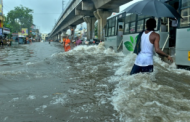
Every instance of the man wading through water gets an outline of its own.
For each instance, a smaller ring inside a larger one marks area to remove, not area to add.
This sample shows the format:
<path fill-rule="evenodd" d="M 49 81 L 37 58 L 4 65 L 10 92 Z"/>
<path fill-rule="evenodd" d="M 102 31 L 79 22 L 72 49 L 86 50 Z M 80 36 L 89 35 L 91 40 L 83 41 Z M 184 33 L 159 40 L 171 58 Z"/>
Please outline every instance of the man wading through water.
<path fill-rule="evenodd" d="M 159 47 L 160 35 L 154 32 L 154 28 L 156 28 L 156 20 L 153 18 L 151 18 L 147 20 L 146 23 L 147 30 L 142 33 L 141 40 L 141 50 L 137 57 L 135 61 L 135 63 L 131 71 L 130 75 L 142 72 L 153 72 L 153 53 L 154 53 L 153 49 L 154 47 L 157 54 L 167 57 L 172 63 L 173 61 L 172 57 L 163 52 Z"/>

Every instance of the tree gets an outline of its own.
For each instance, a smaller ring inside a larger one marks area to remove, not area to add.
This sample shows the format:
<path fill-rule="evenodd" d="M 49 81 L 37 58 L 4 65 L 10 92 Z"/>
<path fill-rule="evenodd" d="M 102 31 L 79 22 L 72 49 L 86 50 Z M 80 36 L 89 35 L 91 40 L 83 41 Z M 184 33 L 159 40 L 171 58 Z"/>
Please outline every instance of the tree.
<path fill-rule="evenodd" d="M 10 28 L 11 30 L 11 27 L 8 21 L 7 22 L 7 18 L 4 14 L 3 16 L 4 20 L 3 25 L 3 27 Z"/>
<path fill-rule="evenodd" d="M 21 28 L 28 28 L 29 35 L 30 33 L 31 35 L 30 30 L 31 30 L 30 26 L 31 27 L 33 23 L 33 16 L 32 14 L 33 10 L 26 7 L 24 7 L 21 5 L 22 6 L 15 7 L 13 11 L 12 9 L 7 15 L 6 23 L 8 23 L 10 25 L 11 29 L 12 32 L 14 33 L 21 32 Z"/>

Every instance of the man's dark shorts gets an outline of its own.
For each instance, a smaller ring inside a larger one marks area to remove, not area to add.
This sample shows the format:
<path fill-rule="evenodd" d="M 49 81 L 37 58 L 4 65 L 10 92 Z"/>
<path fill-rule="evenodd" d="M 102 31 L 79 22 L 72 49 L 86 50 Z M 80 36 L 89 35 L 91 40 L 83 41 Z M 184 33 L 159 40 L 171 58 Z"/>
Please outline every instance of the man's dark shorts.
<path fill-rule="evenodd" d="M 145 66 L 138 66 L 134 64 L 134 65 L 131 71 L 130 75 L 136 74 L 142 72 L 142 73 L 145 72 L 153 72 L 153 65 Z"/>

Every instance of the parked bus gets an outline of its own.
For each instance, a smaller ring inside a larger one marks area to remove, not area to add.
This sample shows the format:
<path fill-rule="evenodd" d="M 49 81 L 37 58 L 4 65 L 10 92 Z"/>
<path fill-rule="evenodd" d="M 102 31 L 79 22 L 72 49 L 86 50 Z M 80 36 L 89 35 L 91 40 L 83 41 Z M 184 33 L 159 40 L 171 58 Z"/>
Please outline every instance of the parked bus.
<path fill-rule="evenodd" d="M 172 6 L 179 12 L 183 19 L 178 19 L 178 20 L 171 18 L 155 18 L 157 23 L 157 26 L 154 31 L 160 35 L 160 48 L 163 48 L 164 52 L 165 52 L 175 57 L 175 62 L 177 66 L 190 66 L 190 0 L 171 0 L 167 3 Z M 107 21 L 106 29 L 105 34 L 105 44 L 106 48 L 112 48 L 117 52 L 121 48 L 124 54 L 127 54 L 134 51 L 134 48 L 136 44 L 137 37 L 139 33 L 146 29 L 146 20 L 147 20 L 152 17 L 150 16 L 145 16 L 127 13 L 126 12 L 122 12 L 113 16 L 108 18 Z M 122 26 L 122 29 L 118 28 Z M 122 31 L 122 34 L 119 32 Z"/>

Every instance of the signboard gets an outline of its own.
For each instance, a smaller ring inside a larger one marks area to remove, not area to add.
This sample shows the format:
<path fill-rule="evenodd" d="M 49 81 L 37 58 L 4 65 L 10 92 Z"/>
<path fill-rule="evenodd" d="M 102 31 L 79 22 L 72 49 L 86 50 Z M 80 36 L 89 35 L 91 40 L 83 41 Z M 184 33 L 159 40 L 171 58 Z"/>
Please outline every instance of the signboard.
<path fill-rule="evenodd" d="M 18 37 L 24 37 L 24 36 L 20 31 L 18 34 Z"/>
<path fill-rule="evenodd" d="M 27 36 L 28 34 L 28 29 L 26 28 L 22 28 L 22 35 Z"/>
<path fill-rule="evenodd" d="M 190 62 L 190 50 L 188 53 L 188 59 Z"/>
<path fill-rule="evenodd" d="M 12 33 L 13 36 L 18 36 L 18 33 Z"/>
<path fill-rule="evenodd" d="M 10 34 L 10 29 L 8 28 L 3 28 L 3 33 L 6 34 Z"/>

